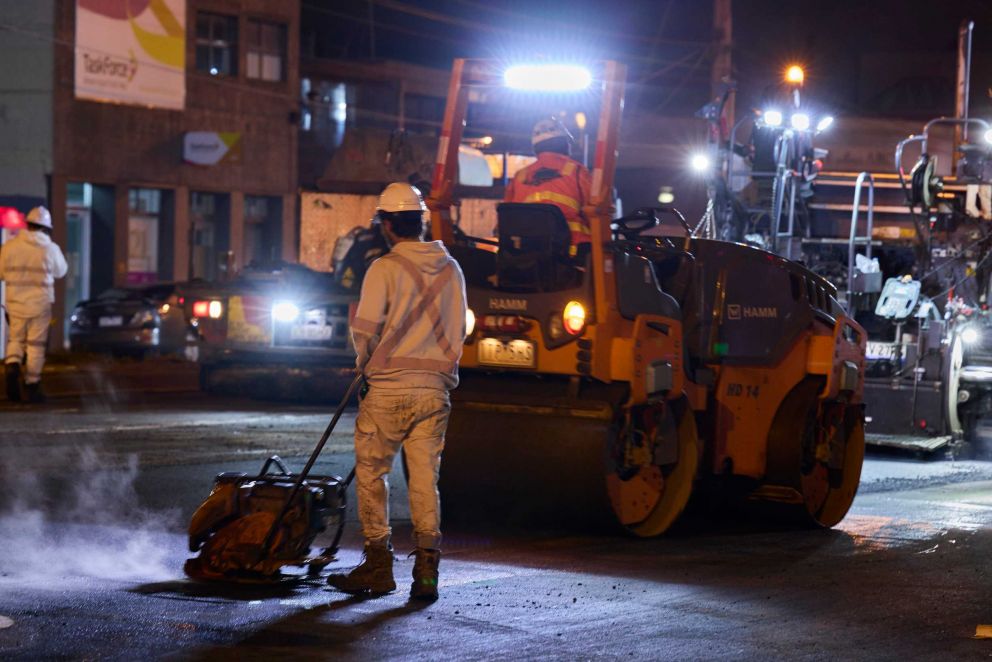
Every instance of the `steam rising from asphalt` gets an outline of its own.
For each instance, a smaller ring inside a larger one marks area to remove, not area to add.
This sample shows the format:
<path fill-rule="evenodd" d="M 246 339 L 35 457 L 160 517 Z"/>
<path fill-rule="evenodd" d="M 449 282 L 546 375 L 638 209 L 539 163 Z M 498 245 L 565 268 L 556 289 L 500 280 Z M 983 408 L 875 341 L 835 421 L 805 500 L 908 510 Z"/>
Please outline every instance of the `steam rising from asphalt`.
<path fill-rule="evenodd" d="M 59 460 L 60 472 L 43 477 L 34 471 L 18 468 L 31 464 L 18 462 L 18 456 L 27 453 L 47 453 L 53 450 L 35 447 L 21 451 L 6 447 L 4 461 L 0 466 L 0 579 L 20 579 L 46 581 L 57 587 L 60 578 L 73 577 L 152 581 L 175 578 L 177 569 L 167 566 L 167 552 L 175 538 L 166 533 L 175 514 L 150 513 L 139 508 L 135 485 L 138 475 L 137 455 L 128 456 L 125 467 L 107 468 L 93 446 L 66 452 Z"/>

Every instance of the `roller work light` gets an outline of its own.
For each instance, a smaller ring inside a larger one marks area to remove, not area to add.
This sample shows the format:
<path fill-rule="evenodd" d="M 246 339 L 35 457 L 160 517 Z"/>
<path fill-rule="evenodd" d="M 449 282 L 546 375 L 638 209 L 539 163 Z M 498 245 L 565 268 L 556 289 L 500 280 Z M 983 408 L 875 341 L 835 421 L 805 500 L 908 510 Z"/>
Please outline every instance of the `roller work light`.
<path fill-rule="evenodd" d="M 588 69 L 579 65 L 561 64 L 522 64 L 509 67 L 504 73 L 504 82 L 507 87 L 518 90 L 536 92 L 576 92 L 588 88 L 592 81 L 592 76 Z"/>

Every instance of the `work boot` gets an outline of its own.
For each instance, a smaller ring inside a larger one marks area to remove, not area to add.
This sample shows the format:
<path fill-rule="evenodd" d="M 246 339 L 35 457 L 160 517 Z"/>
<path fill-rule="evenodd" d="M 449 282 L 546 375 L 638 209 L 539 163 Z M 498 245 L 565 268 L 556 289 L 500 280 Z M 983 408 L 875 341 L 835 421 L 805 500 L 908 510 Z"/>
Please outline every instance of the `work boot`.
<path fill-rule="evenodd" d="M 387 543 L 372 544 L 366 543 L 362 563 L 347 574 L 332 574 L 328 576 L 328 584 L 344 592 L 352 594 L 369 594 L 377 596 L 389 593 L 395 590 L 396 586 L 392 571 L 393 567 L 393 560 L 392 547 Z"/>
<path fill-rule="evenodd" d="M 411 585 L 410 597 L 414 599 L 430 601 L 438 600 L 438 580 L 439 574 L 438 570 L 441 554 L 440 550 L 435 549 L 417 548 L 414 553 L 415 557 L 413 572 L 413 581 Z"/>
<path fill-rule="evenodd" d="M 27 402 L 34 404 L 45 403 L 46 398 L 41 388 L 41 382 L 36 382 L 34 383 L 25 384 L 25 397 Z"/>
<path fill-rule="evenodd" d="M 7 399 L 12 402 L 21 402 L 20 363 L 5 363 L 5 382 Z"/>

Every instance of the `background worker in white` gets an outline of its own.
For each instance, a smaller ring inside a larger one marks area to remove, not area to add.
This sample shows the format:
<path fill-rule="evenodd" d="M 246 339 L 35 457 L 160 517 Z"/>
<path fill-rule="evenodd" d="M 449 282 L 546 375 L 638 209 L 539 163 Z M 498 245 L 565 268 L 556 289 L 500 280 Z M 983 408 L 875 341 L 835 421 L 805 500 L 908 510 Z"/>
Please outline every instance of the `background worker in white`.
<path fill-rule="evenodd" d="M 5 371 L 7 395 L 10 400 L 20 401 L 21 364 L 26 357 L 25 381 L 27 400 L 38 403 L 44 399 L 40 384 L 51 317 L 51 308 L 54 301 L 54 280 L 66 276 L 67 264 L 60 247 L 51 240 L 52 222 L 51 215 L 45 207 L 40 206 L 31 210 L 26 217 L 27 227 L 0 249 L 0 279 L 6 282 L 6 311 L 10 321 L 10 332 L 5 354 Z"/>
<path fill-rule="evenodd" d="M 427 210 L 417 189 L 405 183 L 392 183 L 382 192 L 377 212 L 391 251 L 373 262 L 366 273 L 356 314 L 351 326 L 358 368 L 364 371 L 369 390 L 360 403 L 355 426 L 355 443 L 358 510 L 366 541 L 364 562 L 348 574 L 330 575 L 328 583 L 346 592 L 381 594 L 395 590 L 388 510 L 388 476 L 397 453 L 403 446 L 409 475 L 408 486 L 416 547 L 411 598 L 437 600 L 438 565 L 440 558 L 440 512 L 437 482 L 450 406 L 448 391 L 458 384 L 457 366 L 462 350 L 466 329 L 465 283 L 461 270 L 440 241 L 424 242 L 423 213 Z"/>

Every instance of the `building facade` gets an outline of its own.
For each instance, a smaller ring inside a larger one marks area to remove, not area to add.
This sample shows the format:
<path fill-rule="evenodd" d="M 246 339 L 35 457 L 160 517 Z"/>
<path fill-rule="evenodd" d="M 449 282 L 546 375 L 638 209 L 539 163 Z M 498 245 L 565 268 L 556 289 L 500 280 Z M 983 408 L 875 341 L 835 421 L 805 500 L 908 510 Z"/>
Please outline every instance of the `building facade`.
<path fill-rule="evenodd" d="M 7 26 L 4 51 L 26 68 L 0 74 L 0 88 L 5 98 L 0 141 L 17 147 L 0 162 L 0 202 L 23 208 L 47 202 L 53 214 L 56 240 L 65 249 L 71 272 L 58 286 L 56 314 L 63 322 L 77 302 L 110 287 L 164 280 L 217 279 L 255 260 L 296 259 L 297 143 L 299 115 L 299 1 L 278 0 L 156 0 L 134 3 L 108 3 L 101 0 L 41 0 L 30 3 L 5 3 L 0 11 L 0 26 Z M 99 38 L 117 29 L 145 50 L 136 57 L 114 52 L 120 45 Z"/>

